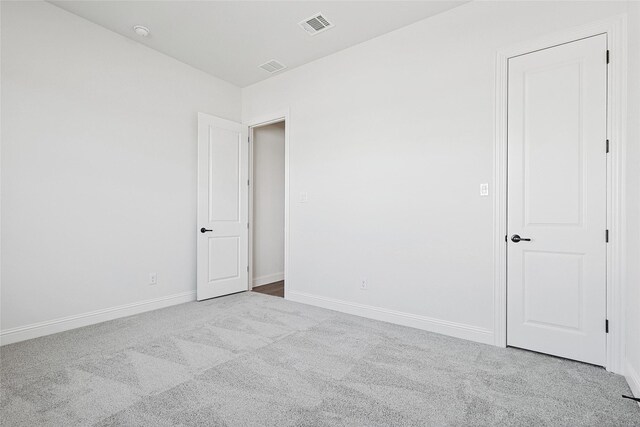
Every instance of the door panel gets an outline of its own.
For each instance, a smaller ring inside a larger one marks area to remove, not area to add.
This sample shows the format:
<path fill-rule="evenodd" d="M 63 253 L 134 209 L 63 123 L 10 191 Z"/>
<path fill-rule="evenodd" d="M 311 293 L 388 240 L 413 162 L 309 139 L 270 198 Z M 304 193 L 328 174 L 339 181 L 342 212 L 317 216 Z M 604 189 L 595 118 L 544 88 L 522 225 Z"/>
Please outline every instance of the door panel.
<path fill-rule="evenodd" d="M 523 80 L 524 100 L 523 123 L 527 128 L 523 130 L 525 181 L 524 179 L 525 225 L 537 224 L 579 224 L 582 216 L 581 166 L 582 162 L 582 144 L 580 120 L 581 116 L 580 88 L 581 84 L 580 74 L 581 66 L 579 60 L 524 72 Z"/>
<path fill-rule="evenodd" d="M 238 141 L 239 133 L 225 129 L 210 127 L 209 150 L 210 155 L 209 164 L 209 221 L 238 221 L 240 210 L 239 204 L 240 168 L 240 145 Z"/>
<path fill-rule="evenodd" d="M 525 313 L 524 318 L 525 325 L 538 325 L 562 329 L 581 330 L 582 306 L 582 294 L 583 254 L 575 254 L 552 252 L 545 252 L 523 251 L 524 260 L 523 265 L 523 281 L 525 286 L 523 300 Z M 553 298 L 548 297 L 553 294 Z"/>
<path fill-rule="evenodd" d="M 600 35 L 509 59 L 508 128 L 508 237 L 517 234 L 532 241 L 515 242 L 508 238 L 507 344 L 514 346 L 600 365 L 605 364 L 606 344 L 605 326 L 606 312 L 606 79 L 606 35 Z"/>
<path fill-rule="evenodd" d="M 197 299 L 201 300 L 246 290 L 248 289 L 248 228 L 248 189 L 246 184 L 248 177 L 248 154 L 247 129 L 240 124 L 200 113 L 198 117 L 198 175 L 197 240 Z M 200 232 L 203 228 L 210 231 Z"/>
<path fill-rule="evenodd" d="M 216 262 L 210 262 L 209 269 L 209 281 L 236 278 L 239 276 L 240 268 L 239 264 L 241 257 L 240 252 L 239 237 L 208 237 L 210 259 Z"/>

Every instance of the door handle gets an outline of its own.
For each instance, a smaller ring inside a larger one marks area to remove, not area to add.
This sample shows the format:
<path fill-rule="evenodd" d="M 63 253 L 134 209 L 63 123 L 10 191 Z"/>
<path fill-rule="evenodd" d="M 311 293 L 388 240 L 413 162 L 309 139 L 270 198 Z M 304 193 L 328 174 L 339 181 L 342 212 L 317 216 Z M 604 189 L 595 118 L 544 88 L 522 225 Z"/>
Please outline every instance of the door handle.
<path fill-rule="evenodd" d="M 214 230 L 204 228 L 203 226 L 200 230 L 201 233 L 211 232 Z"/>
<path fill-rule="evenodd" d="M 521 238 L 518 234 L 514 234 L 511 238 L 511 241 L 515 243 L 517 243 L 521 241 L 531 241 L 531 239 L 529 238 Z"/>

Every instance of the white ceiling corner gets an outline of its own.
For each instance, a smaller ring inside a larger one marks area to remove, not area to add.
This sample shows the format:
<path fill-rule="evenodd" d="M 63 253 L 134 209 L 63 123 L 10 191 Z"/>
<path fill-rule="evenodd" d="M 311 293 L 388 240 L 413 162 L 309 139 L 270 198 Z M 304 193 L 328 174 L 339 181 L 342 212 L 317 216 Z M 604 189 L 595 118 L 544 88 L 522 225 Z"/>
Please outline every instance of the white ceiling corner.
<path fill-rule="evenodd" d="M 91 1 L 81 0 L 69 1 L 51 0 L 51 3 L 95 23 L 238 86 L 244 87 L 273 76 L 258 66 L 274 59 L 288 67 L 278 74 L 362 42 L 458 6 L 465 1 L 183 1 Z M 331 30 L 312 36 L 306 33 L 298 24 L 301 20 L 320 12 L 335 25 Z M 150 29 L 149 37 L 140 37 L 133 32 L 134 25 L 143 25 Z"/>

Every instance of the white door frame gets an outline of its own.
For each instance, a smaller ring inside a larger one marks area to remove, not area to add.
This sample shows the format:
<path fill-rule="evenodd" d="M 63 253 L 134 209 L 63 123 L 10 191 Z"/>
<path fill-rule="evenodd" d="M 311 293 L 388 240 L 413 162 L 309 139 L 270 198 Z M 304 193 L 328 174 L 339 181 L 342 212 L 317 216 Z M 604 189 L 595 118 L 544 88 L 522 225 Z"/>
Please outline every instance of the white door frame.
<path fill-rule="evenodd" d="M 494 179 L 495 191 L 493 215 L 494 219 L 494 335 L 496 346 L 507 347 L 507 279 L 506 275 L 507 255 L 505 238 L 507 231 L 507 108 L 508 60 L 512 57 L 603 33 L 607 35 L 607 42 L 610 55 L 608 74 L 607 137 L 610 141 L 610 150 L 607 160 L 607 227 L 609 231 L 609 242 L 607 248 L 607 317 L 609 321 L 609 331 L 607 335 L 606 370 L 624 375 L 624 297 L 626 284 L 624 280 L 625 254 L 624 163 L 626 147 L 627 37 L 627 15 L 623 14 L 601 21 L 570 29 L 498 51 L 496 61 L 496 76 L 494 166 Z"/>
<path fill-rule="evenodd" d="M 287 109 L 282 111 L 248 120 L 247 125 L 249 129 L 249 204 L 249 264 L 248 287 L 250 291 L 253 287 L 253 226 L 254 222 L 253 215 L 253 184 L 254 180 L 253 171 L 254 161 L 253 150 L 254 128 L 285 121 L 285 156 L 284 165 L 285 171 L 284 188 L 284 222 L 284 274 L 285 280 L 289 281 L 289 256 L 290 252 L 289 239 L 289 225 L 290 199 L 289 184 L 290 180 L 289 165 L 289 143 L 290 127 L 289 110 Z M 285 299 L 289 299 L 287 297 L 290 282 L 287 282 L 287 286 L 285 286 Z"/>

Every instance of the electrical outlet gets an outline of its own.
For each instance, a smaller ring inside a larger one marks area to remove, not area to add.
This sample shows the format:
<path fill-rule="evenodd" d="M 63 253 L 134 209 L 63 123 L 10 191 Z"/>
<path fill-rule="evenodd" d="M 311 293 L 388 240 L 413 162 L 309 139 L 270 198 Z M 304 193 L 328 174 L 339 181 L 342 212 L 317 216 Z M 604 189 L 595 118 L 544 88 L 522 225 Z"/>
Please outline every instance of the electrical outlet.
<path fill-rule="evenodd" d="M 360 289 L 362 290 L 366 290 L 367 288 L 367 281 L 366 279 L 362 279 L 360 283 Z"/>
<path fill-rule="evenodd" d="M 488 196 L 489 194 L 489 184 L 487 183 L 483 183 L 481 184 L 480 185 L 480 196 Z"/>
<path fill-rule="evenodd" d="M 157 273 L 150 273 L 149 278 L 149 285 L 157 285 Z"/>
<path fill-rule="evenodd" d="M 302 203 L 307 203 L 308 201 L 308 196 L 307 192 L 300 192 L 299 197 L 299 202 Z"/>

